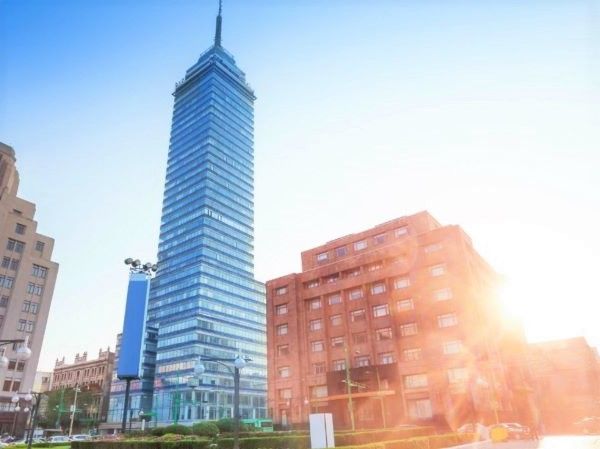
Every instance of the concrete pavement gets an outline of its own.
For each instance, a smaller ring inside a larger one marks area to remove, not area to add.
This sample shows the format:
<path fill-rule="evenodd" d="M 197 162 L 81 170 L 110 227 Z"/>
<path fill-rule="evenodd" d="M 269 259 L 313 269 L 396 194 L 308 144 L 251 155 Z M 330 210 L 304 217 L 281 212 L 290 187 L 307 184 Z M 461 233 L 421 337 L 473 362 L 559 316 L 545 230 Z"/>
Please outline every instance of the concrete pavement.
<path fill-rule="evenodd" d="M 453 449 L 600 449 L 600 436 L 549 436 L 537 441 L 512 441 L 504 443 L 481 442 L 458 446 L 454 446 Z"/>

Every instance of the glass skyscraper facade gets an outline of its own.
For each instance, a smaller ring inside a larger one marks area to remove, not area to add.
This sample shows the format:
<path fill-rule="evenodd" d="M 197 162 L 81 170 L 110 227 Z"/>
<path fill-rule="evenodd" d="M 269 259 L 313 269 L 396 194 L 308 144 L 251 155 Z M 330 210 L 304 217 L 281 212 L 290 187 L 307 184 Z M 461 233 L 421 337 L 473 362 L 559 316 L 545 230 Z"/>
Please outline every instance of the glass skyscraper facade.
<path fill-rule="evenodd" d="M 253 92 L 231 54 L 221 46 L 221 15 L 219 11 L 214 45 L 204 52 L 176 86 L 160 234 L 157 274 L 151 284 L 148 324 L 158 330 L 152 411 L 159 424 L 177 422 L 182 423 L 233 416 L 233 376 L 224 366 L 204 361 L 206 370 L 200 377 L 198 386 L 193 388 L 194 370 L 200 356 L 226 357 L 247 356 L 253 360 L 241 372 L 240 411 L 242 418 L 266 418 L 266 334 L 264 285 L 254 280 L 253 250 Z"/>

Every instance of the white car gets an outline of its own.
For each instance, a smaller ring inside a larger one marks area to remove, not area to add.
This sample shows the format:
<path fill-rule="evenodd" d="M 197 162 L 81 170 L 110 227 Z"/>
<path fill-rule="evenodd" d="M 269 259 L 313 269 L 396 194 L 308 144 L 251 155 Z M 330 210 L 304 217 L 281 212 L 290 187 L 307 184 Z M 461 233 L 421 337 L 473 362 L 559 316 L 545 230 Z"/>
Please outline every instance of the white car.
<path fill-rule="evenodd" d="M 72 435 L 70 439 L 72 441 L 86 441 L 91 440 L 91 436 L 86 434 L 75 434 L 77 435 Z"/>
<path fill-rule="evenodd" d="M 63 435 L 57 435 L 50 437 L 48 440 L 49 443 L 63 443 L 63 442 L 67 443 L 70 441 L 68 437 Z"/>

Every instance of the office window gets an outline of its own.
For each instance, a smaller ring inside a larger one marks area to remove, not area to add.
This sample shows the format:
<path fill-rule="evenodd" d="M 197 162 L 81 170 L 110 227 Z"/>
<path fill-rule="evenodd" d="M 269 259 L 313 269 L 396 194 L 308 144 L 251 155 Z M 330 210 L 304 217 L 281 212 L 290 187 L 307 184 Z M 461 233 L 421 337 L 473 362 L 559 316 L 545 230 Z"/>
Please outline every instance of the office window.
<path fill-rule="evenodd" d="M 405 388 L 409 389 L 420 388 L 424 388 L 428 386 L 427 374 L 414 374 L 412 375 L 408 375 L 404 376 L 404 384 Z"/>
<path fill-rule="evenodd" d="M 0 276 L 0 287 L 11 288 L 12 288 L 14 282 L 14 278 L 12 277 L 1 275 Z"/>
<path fill-rule="evenodd" d="M 428 419 L 432 418 L 433 416 L 431 401 L 430 399 L 418 399 L 416 400 L 408 400 L 407 402 L 408 414 L 410 418 L 415 420 Z"/>
<path fill-rule="evenodd" d="M 314 298 L 309 300 L 308 301 L 308 306 L 309 310 L 316 310 L 321 308 L 322 307 L 322 303 L 320 298 Z"/>
<path fill-rule="evenodd" d="M 285 304 L 281 304 L 276 306 L 275 309 L 276 315 L 284 315 L 288 313 L 288 305 L 286 302 Z"/>
<path fill-rule="evenodd" d="M 377 305 L 372 307 L 373 317 L 375 318 L 379 317 L 388 316 L 390 313 L 388 304 L 380 304 L 382 305 Z"/>
<path fill-rule="evenodd" d="M 24 301 L 22 305 L 22 312 L 24 312 L 29 313 L 31 305 L 31 301 Z"/>
<path fill-rule="evenodd" d="M 29 293 L 37 296 L 41 296 L 42 294 L 42 289 L 43 289 L 42 285 L 37 284 L 29 282 L 27 288 L 27 293 Z"/>
<path fill-rule="evenodd" d="M 7 250 L 12 251 L 19 253 L 22 253 L 24 249 L 25 243 L 23 242 L 12 239 L 8 239 L 7 248 Z"/>
<path fill-rule="evenodd" d="M 384 243 L 386 239 L 386 235 L 387 234 L 384 233 L 374 236 L 374 242 L 376 245 Z"/>
<path fill-rule="evenodd" d="M 406 299 L 398 300 L 396 304 L 397 304 L 397 310 L 400 311 L 404 311 L 413 310 L 414 308 L 414 302 L 412 298 L 408 298 Z"/>
<path fill-rule="evenodd" d="M 277 325 L 276 332 L 279 337 L 280 336 L 287 335 L 288 333 L 288 324 L 286 323 L 287 324 L 282 324 L 278 326 Z"/>
<path fill-rule="evenodd" d="M 462 343 L 460 340 L 451 340 L 453 341 L 448 341 L 443 343 L 442 345 L 443 353 L 446 355 L 451 355 L 461 353 L 463 348 Z"/>
<path fill-rule="evenodd" d="M 408 227 L 406 226 L 402 226 L 402 227 L 395 229 L 394 234 L 396 238 L 404 236 L 408 234 Z"/>
<path fill-rule="evenodd" d="M 363 321 L 367 318 L 366 317 L 365 309 L 358 309 L 350 312 L 351 320 L 351 322 Z"/>
<path fill-rule="evenodd" d="M 367 334 L 366 332 L 359 332 L 357 333 L 353 333 L 352 336 L 354 344 L 362 344 L 367 343 L 368 339 Z"/>
<path fill-rule="evenodd" d="M 452 290 L 449 288 L 445 288 L 434 291 L 434 299 L 437 301 L 441 301 L 448 300 L 452 299 L 453 295 Z"/>
<path fill-rule="evenodd" d="M 324 349 L 324 345 L 322 340 L 317 340 L 319 341 L 312 341 L 311 344 L 311 351 L 314 352 L 322 352 Z"/>
<path fill-rule="evenodd" d="M 321 253 L 317 254 L 316 258 L 318 262 L 326 261 L 328 258 L 328 253 L 326 252 Z"/>
<path fill-rule="evenodd" d="M 370 366 L 370 357 L 367 355 L 363 355 L 355 357 L 355 367 L 363 367 Z"/>
<path fill-rule="evenodd" d="M 44 251 L 45 243 L 40 241 L 37 241 L 35 247 L 36 251 L 42 252 Z"/>
<path fill-rule="evenodd" d="M 285 356 L 289 355 L 289 345 L 287 344 L 283 344 L 285 345 L 278 345 L 277 348 L 277 352 L 278 356 Z"/>
<path fill-rule="evenodd" d="M 22 235 L 25 234 L 26 226 L 22 224 L 18 223 L 17 223 L 15 227 L 15 233 L 18 234 Z"/>
<path fill-rule="evenodd" d="M 280 378 L 286 378 L 290 376 L 290 368 L 289 366 L 285 366 L 283 367 L 279 367 L 278 370 L 278 374 Z"/>
<path fill-rule="evenodd" d="M 339 275 L 340 274 L 336 273 L 335 274 L 328 276 L 325 279 L 324 277 L 324 282 L 327 284 L 334 283 L 338 281 Z"/>
<path fill-rule="evenodd" d="M 440 243 L 434 243 L 424 247 L 425 254 L 426 253 L 431 253 L 439 251 L 442 249 L 442 244 Z"/>
<path fill-rule="evenodd" d="M 316 280 L 312 280 L 306 283 L 306 288 L 311 289 L 309 288 L 314 288 L 319 286 L 319 281 L 317 278 Z"/>
<path fill-rule="evenodd" d="M 278 392 L 279 399 L 284 400 L 291 399 L 292 395 L 292 390 L 289 388 L 285 388 L 283 389 L 279 389 Z"/>
<path fill-rule="evenodd" d="M 11 258 L 9 257 L 3 257 L 1 265 L 2 268 L 9 268 L 11 260 Z"/>
<path fill-rule="evenodd" d="M 338 371 L 345 370 L 346 366 L 345 360 L 343 359 L 337 359 L 339 360 L 334 360 L 332 363 L 332 370 L 334 371 Z"/>
<path fill-rule="evenodd" d="M 422 353 L 421 348 L 411 348 L 403 350 L 402 355 L 404 361 L 417 361 L 422 359 Z"/>
<path fill-rule="evenodd" d="M 10 270 L 15 271 L 17 271 L 18 270 L 20 261 L 17 259 L 11 259 L 10 268 Z"/>
<path fill-rule="evenodd" d="M 332 326 L 338 326 L 342 324 L 342 318 L 341 314 L 338 314 L 330 316 L 330 321 Z"/>
<path fill-rule="evenodd" d="M 287 293 L 288 292 L 288 288 L 287 286 L 284 286 L 274 289 L 274 294 L 277 296 L 283 295 Z"/>
<path fill-rule="evenodd" d="M 329 305 L 333 305 L 342 303 L 342 298 L 340 293 L 335 293 L 328 296 L 328 301 Z"/>
<path fill-rule="evenodd" d="M 363 289 L 361 288 L 356 288 L 351 290 L 350 290 L 348 295 L 350 300 L 354 300 L 361 299 L 363 296 Z"/>
<path fill-rule="evenodd" d="M 410 323 L 400 324 L 400 335 L 403 336 L 407 336 L 416 335 L 418 332 L 418 328 L 417 323 L 414 322 Z"/>
<path fill-rule="evenodd" d="M 328 394 L 326 385 L 321 385 L 319 386 L 315 386 L 311 387 L 311 396 L 314 398 L 322 398 L 327 397 Z"/>
<path fill-rule="evenodd" d="M 383 268 L 383 262 L 379 261 L 371 264 L 367 266 L 367 271 L 370 272 L 376 271 L 382 268 Z"/>
<path fill-rule="evenodd" d="M 410 278 L 406 277 L 402 277 L 400 278 L 396 278 L 394 281 L 394 288 L 397 289 L 401 289 L 408 288 L 410 285 Z"/>
<path fill-rule="evenodd" d="M 334 347 L 343 347 L 344 345 L 344 340 L 343 336 L 337 336 L 331 338 L 331 346 Z"/>
<path fill-rule="evenodd" d="M 344 257 L 347 253 L 347 248 L 344 246 L 343 246 L 335 249 L 336 256 L 339 257 Z"/>
<path fill-rule="evenodd" d="M 444 275 L 446 273 L 446 269 L 444 264 L 440 264 L 430 267 L 429 270 L 430 274 L 432 277 L 436 277 Z"/>
<path fill-rule="evenodd" d="M 379 356 L 379 363 L 382 364 L 391 364 L 395 362 L 395 358 L 393 353 L 391 352 L 388 352 L 384 353 L 380 353 Z"/>
<path fill-rule="evenodd" d="M 456 313 L 447 313 L 449 314 L 438 315 L 437 319 L 439 328 L 443 328 L 456 326 L 458 323 L 458 321 Z"/>
<path fill-rule="evenodd" d="M 317 319 L 309 321 L 309 330 L 312 331 L 317 331 L 321 329 L 322 329 L 322 320 L 320 319 Z"/>
<path fill-rule="evenodd" d="M 0 298 L 0 307 L 7 307 L 9 302 L 9 296 L 7 295 L 2 295 Z"/>
<path fill-rule="evenodd" d="M 465 368 L 452 368 L 447 371 L 448 377 L 449 384 L 466 383 L 468 379 L 468 370 Z"/>
<path fill-rule="evenodd" d="M 326 372 L 326 366 L 325 362 L 317 362 L 319 363 L 314 363 L 312 366 L 312 372 L 317 375 L 320 374 L 325 374 Z"/>
<path fill-rule="evenodd" d="M 363 250 L 363 249 L 367 248 L 368 245 L 366 240 L 360 240 L 362 241 L 355 242 L 354 245 L 354 250 L 357 251 Z"/>
<path fill-rule="evenodd" d="M 17 330 L 20 331 L 24 331 L 26 327 L 27 321 L 27 320 L 20 319 L 17 326 Z"/>
<path fill-rule="evenodd" d="M 384 328 L 376 329 L 375 333 L 376 335 L 376 339 L 380 341 L 383 340 L 389 340 L 393 338 L 392 329 L 391 327 L 388 327 Z"/>
<path fill-rule="evenodd" d="M 376 282 L 372 284 L 371 289 L 371 294 L 375 295 L 384 293 L 386 291 L 386 287 L 385 282 L 381 281 L 380 282 Z"/>

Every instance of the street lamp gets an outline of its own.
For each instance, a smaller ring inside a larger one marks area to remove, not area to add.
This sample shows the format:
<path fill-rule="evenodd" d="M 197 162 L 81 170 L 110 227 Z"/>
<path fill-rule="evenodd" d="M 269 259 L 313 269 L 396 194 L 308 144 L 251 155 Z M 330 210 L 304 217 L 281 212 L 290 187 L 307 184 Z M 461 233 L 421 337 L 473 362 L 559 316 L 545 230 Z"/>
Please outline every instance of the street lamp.
<path fill-rule="evenodd" d="M 252 359 L 238 355 L 234 358 L 222 358 L 206 356 L 200 356 L 199 362 L 195 366 L 194 370 L 197 375 L 202 375 L 206 370 L 203 361 L 208 361 L 217 363 L 223 366 L 233 375 L 234 381 L 234 440 L 233 449 L 239 449 L 239 438 L 240 416 L 239 408 L 240 402 L 240 370 L 244 368 Z M 233 369 L 229 365 L 223 362 L 228 362 L 233 364 Z"/>

